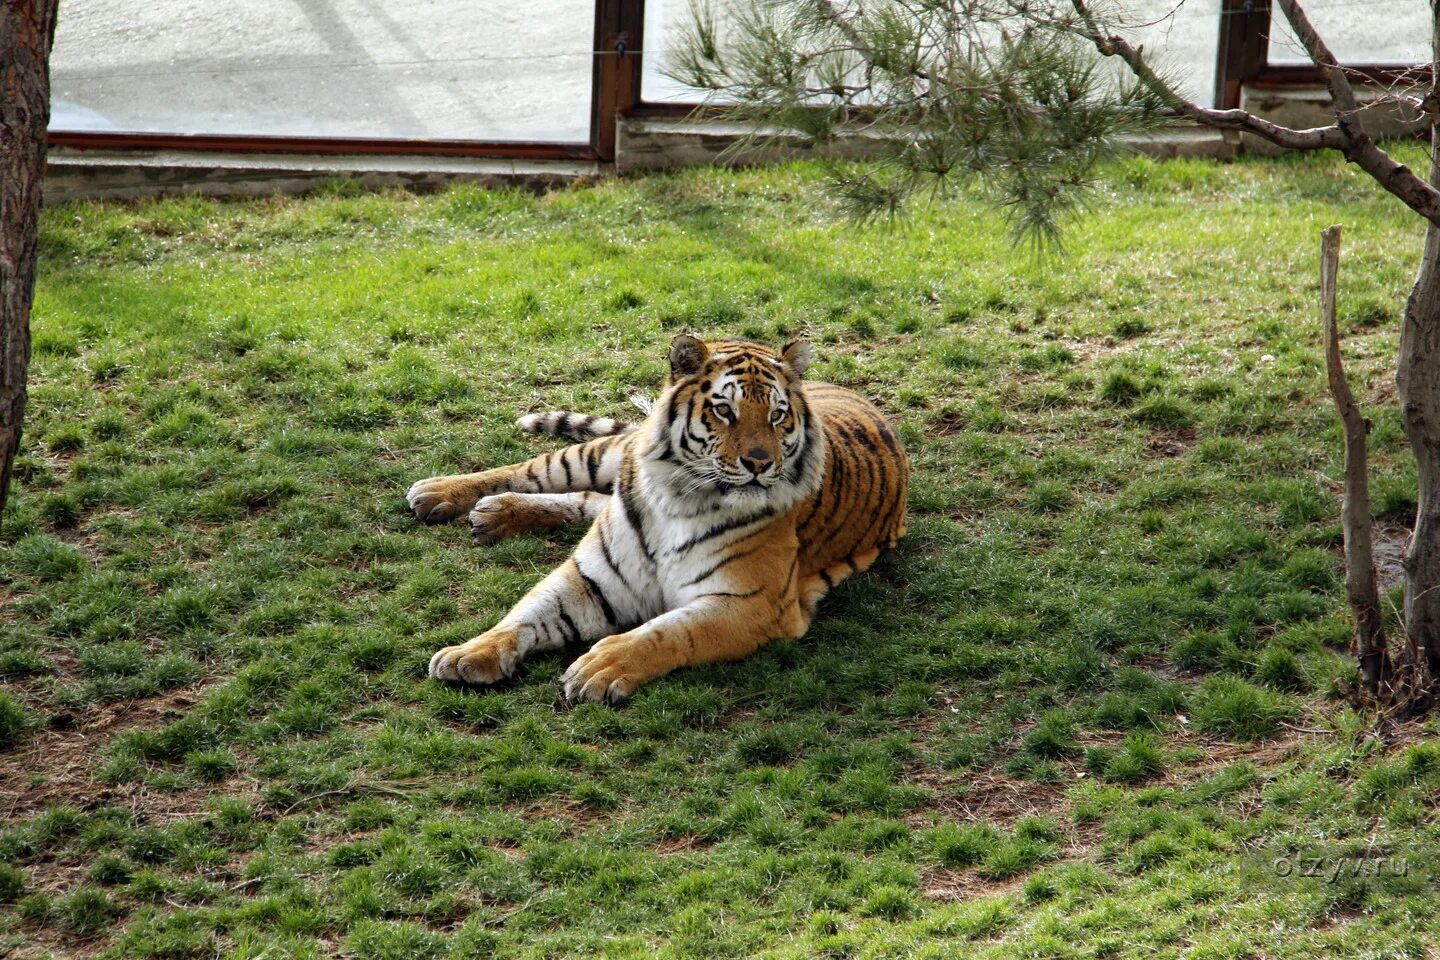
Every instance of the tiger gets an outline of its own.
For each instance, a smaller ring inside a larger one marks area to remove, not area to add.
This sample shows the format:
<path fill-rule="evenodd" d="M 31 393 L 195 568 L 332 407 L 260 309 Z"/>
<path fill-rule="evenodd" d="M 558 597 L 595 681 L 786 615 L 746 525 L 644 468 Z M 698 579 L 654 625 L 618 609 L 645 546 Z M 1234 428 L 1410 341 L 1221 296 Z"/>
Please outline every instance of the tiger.
<path fill-rule="evenodd" d="M 522 416 L 520 429 L 570 438 L 574 445 L 515 464 L 479 472 L 418 480 L 406 493 L 413 517 L 428 524 L 451 520 L 467 512 L 473 534 L 482 544 L 568 524 L 591 523 L 570 557 L 535 586 L 493 627 L 467 642 L 437 650 L 429 664 L 430 677 L 479 687 L 507 679 L 533 653 L 593 642 L 561 675 L 565 701 L 621 703 L 645 683 L 684 666 L 742 659 L 770 641 L 802 637 L 825 594 L 848 576 L 865 570 L 905 534 L 910 463 L 897 433 L 873 404 L 847 388 L 803 379 L 814 355 L 810 343 L 799 339 L 780 348 L 740 339 L 703 340 L 682 333 L 671 342 L 665 387 L 639 425 L 562 411 Z"/>

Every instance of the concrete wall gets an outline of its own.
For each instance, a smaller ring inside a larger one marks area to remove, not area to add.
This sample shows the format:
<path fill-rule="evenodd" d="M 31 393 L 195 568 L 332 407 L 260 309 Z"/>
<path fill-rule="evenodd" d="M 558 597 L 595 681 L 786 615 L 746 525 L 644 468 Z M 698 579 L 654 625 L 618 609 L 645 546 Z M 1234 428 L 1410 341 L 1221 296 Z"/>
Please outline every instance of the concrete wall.
<path fill-rule="evenodd" d="M 878 152 L 879 140 L 873 136 L 843 137 L 834 143 L 818 147 L 807 146 L 799 137 L 744 144 L 745 128 L 729 124 L 627 119 L 619 120 L 616 168 L 620 173 L 709 164 L 744 165 L 814 157 L 856 159 Z M 1136 151 L 1156 157 L 1201 156 L 1225 159 L 1234 155 L 1234 141 L 1214 131 L 1182 129 L 1167 135 L 1130 141 Z"/>
<path fill-rule="evenodd" d="M 621 118 L 618 122 L 615 169 L 622 173 L 701 165 L 751 165 L 806 158 L 857 159 L 877 153 L 882 144 L 874 136 L 846 136 L 826 145 L 810 145 L 797 135 L 746 141 L 751 132 L 746 127 L 734 124 L 677 120 L 648 120 Z"/>
<path fill-rule="evenodd" d="M 46 203 L 57 203 L 80 199 L 124 199 L 173 195 L 250 196 L 308 192 L 338 178 L 353 179 L 366 188 L 400 187 L 422 192 L 461 182 L 543 189 L 578 178 L 712 164 L 746 165 L 816 157 L 857 160 L 878 151 L 878 139 L 868 136 L 847 137 L 819 149 L 795 138 L 745 143 L 746 129 L 733 124 L 623 119 L 619 122 L 616 164 L 439 157 L 366 155 L 337 157 L 294 154 L 247 154 L 181 150 L 124 151 L 57 148 L 50 150 L 45 187 Z M 1134 142 L 1135 150 L 1154 156 L 1206 156 L 1224 159 L 1234 154 L 1234 142 L 1212 131 L 1190 131 Z"/>
<path fill-rule="evenodd" d="M 602 172 L 597 164 L 438 157 L 351 156 L 346 157 L 276 154 L 232 154 L 197 151 L 106 151 L 57 148 L 50 151 L 45 184 L 45 202 L 56 203 L 79 199 L 123 199 L 167 195 L 250 196 L 308 192 L 338 178 L 354 179 L 367 188 L 399 187 L 419 191 L 434 190 L 453 183 L 470 182 L 494 186 L 514 184 L 538 190 L 583 176 L 596 176 Z"/>

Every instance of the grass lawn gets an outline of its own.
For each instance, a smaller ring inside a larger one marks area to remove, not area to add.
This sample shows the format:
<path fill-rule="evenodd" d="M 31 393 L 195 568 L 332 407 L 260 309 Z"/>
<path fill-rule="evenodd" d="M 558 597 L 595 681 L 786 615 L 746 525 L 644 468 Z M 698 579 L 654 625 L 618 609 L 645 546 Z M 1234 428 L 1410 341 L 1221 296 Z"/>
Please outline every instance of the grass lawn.
<path fill-rule="evenodd" d="M 334 189 L 319 198 L 66 205 L 45 212 L 29 425 L 0 547 L 0 956 L 279 957 L 1184 957 L 1434 956 L 1440 900 L 1440 745 L 1420 726 L 1383 748 L 1331 693 L 1351 667 L 1337 547 L 1340 434 L 1324 391 L 1318 337 L 1318 229 L 1346 225 L 1341 311 L 1352 375 L 1375 423 L 1376 501 L 1392 583 L 1397 535 L 1415 504 L 1391 376 L 1400 306 L 1420 253 L 1419 219 L 1334 160 L 1135 161 L 1110 166 L 1094 214 L 1068 231 L 1069 256 L 1037 264 L 1011 247 L 1001 219 L 963 195 L 922 210 L 897 228 L 850 228 L 833 215 L 816 168 L 690 172 L 586 185 L 541 196 L 463 188 L 428 197 Z M 910 535 L 891 557 L 833 593 L 808 636 L 735 664 L 683 671 L 646 686 L 622 709 L 556 702 L 566 657 L 532 660 L 517 681 L 491 692 L 454 689 L 424 679 L 431 652 L 484 630 L 579 538 L 578 532 L 475 548 L 465 524 L 426 529 L 410 520 L 402 495 L 414 478 L 517 460 L 546 445 L 512 429 L 517 414 L 551 406 L 630 417 L 629 394 L 657 388 L 670 335 L 679 330 L 771 339 L 807 331 L 817 345 L 816 375 L 870 395 L 898 422 L 915 467 Z"/>

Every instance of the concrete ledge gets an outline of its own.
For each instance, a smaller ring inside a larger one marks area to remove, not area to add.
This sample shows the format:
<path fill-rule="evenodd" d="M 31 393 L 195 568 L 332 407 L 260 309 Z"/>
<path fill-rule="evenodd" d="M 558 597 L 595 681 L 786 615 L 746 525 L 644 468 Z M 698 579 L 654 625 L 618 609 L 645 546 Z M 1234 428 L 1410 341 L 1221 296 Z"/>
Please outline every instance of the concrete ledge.
<path fill-rule="evenodd" d="M 299 154 L 253 154 L 174 150 L 152 151 L 111 151 L 56 148 L 49 151 L 44 190 L 47 204 L 76 199 L 118 199 L 173 195 L 269 195 L 277 193 L 303 193 L 337 177 L 353 178 L 366 188 L 399 187 L 420 191 L 431 190 L 456 182 L 472 182 L 490 186 L 517 185 L 540 189 L 577 178 L 599 176 L 604 170 L 596 163 L 389 155 L 323 156 Z"/>
<path fill-rule="evenodd" d="M 877 153 L 882 145 L 881 137 L 865 134 L 843 135 L 827 144 L 815 144 L 798 135 L 781 134 L 749 143 L 744 140 L 752 131 L 744 125 L 724 122 L 619 118 L 617 130 L 615 169 L 622 173 L 714 164 L 741 166 L 809 158 L 856 159 Z"/>
<path fill-rule="evenodd" d="M 842 136 L 828 144 L 814 145 L 800 137 L 783 135 L 763 142 L 740 146 L 747 131 L 743 126 L 727 123 L 622 118 L 618 125 L 616 171 L 627 172 L 709 164 L 744 165 L 807 158 L 858 159 L 877 153 L 882 143 L 880 136 L 865 134 Z M 1215 130 L 1181 129 L 1166 134 L 1129 141 L 1137 152 L 1158 157 L 1200 156 L 1227 160 L 1236 154 L 1236 141 Z"/>
<path fill-rule="evenodd" d="M 1238 153 L 1238 138 L 1223 131 L 1218 130 L 1186 127 L 1152 137 L 1131 139 L 1127 142 L 1138 153 L 1157 158 L 1200 157 L 1221 160 L 1233 159 Z"/>

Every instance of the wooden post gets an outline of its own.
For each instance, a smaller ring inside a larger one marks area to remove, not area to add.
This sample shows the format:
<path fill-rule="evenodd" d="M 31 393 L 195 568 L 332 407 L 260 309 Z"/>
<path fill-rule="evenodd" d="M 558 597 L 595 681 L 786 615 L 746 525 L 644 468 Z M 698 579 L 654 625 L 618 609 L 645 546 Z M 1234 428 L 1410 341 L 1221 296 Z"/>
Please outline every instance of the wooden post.
<path fill-rule="evenodd" d="M 640 100 L 644 14 L 644 0 L 596 0 L 595 57 L 591 140 L 599 159 L 606 162 L 614 161 L 617 118 L 629 112 Z"/>
<path fill-rule="evenodd" d="M 1272 21 L 1270 0 L 1222 0 L 1220 19 L 1215 82 L 1214 106 L 1218 109 L 1234 109 L 1240 107 L 1242 86 L 1261 73 L 1267 64 L 1269 35 Z"/>
<path fill-rule="evenodd" d="M 1387 699 L 1393 678 L 1373 562 L 1372 517 L 1369 497 L 1367 439 L 1371 424 L 1359 409 L 1344 373 L 1337 320 L 1337 279 L 1340 256 L 1341 228 L 1337 225 L 1322 230 L 1321 287 L 1323 339 L 1329 388 L 1343 425 L 1345 443 L 1342 512 L 1347 595 L 1355 622 L 1354 641 L 1363 683 L 1370 698 Z"/>

